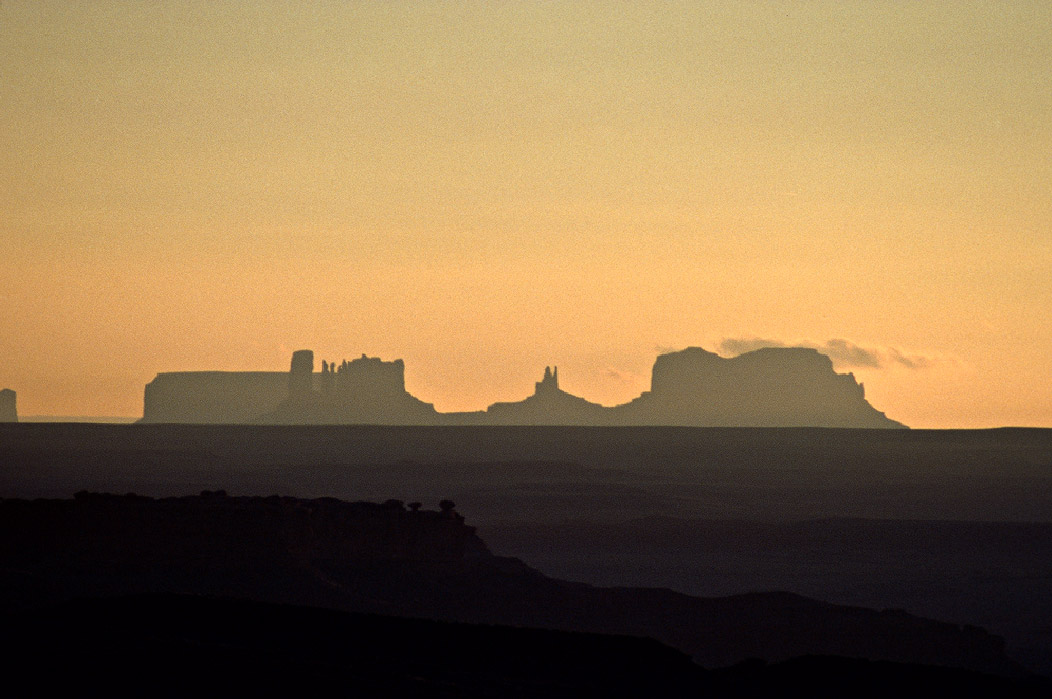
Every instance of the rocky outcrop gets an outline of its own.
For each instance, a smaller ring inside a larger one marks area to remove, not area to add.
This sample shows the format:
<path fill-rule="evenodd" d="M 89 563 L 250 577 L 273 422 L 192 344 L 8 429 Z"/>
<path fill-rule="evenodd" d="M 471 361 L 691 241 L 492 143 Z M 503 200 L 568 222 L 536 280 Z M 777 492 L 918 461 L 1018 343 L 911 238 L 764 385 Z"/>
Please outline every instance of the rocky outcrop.
<path fill-rule="evenodd" d="M 596 425 L 608 423 L 607 409 L 602 406 L 565 392 L 558 386 L 558 368 L 546 367 L 543 379 L 535 384 L 535 393 L 522 401 L 516 402 L 497 403 L 490 406 L 485 413 L 484 423 L 500 425 Z"/>
<path fill-rule="evenodd" d="M 850 374 L 837 374 L 829 357 L 809 348 L 763 348 L 729 359 L 696 347 L 659 355 L 653 368 L 651 390 L 629 403 L 614 409 L 617 424 L 704 426 L 898 428 L 905 427 L 873 408 L 865 399 L 863 386 Z"/>
<path fill-rule="evenodd" d="M 368 424 L 391 425 L 431 425 L 440 423 L 440 419 L 432 404 L 426 403 L 409 394 L 405 389 L 404 362 L 400 359 L 389 362 L 363 354 L 360 358 L 343 362 L 339 365 L 325 361 L 315 383 L 318 390 L 309 390 L 303 376 L 310 376 L 305 358 L 310 350 L 300 350 L 294 356 L 288 398 L 275 409 L 259 418 L 259 422 L 274 424 Z M 313 354 L 311 352 L 309 370 L 313 369 Z M 301 357 L 301 364 L 297 366 L 295 356 Z M 293 384 L 298 388 L 295 392 L 291 391 Z"/>
<path fill-rule="evenodd" d="M 404 377 L 405 367 L 401 358 L 389 362 L 363 354 L 359 359 L 343 362 L 334 371 L 330 363 L 330 373 L 334 374 L 332 408 L 336 423 L 403 424 L 436 424 L 438 416 L 432 404 L 421 401 L 406 391 Z"/>
<path fill-rule="evenodd" d="M 10 389 L 0 390 L 0 422 L 18 422 L 16 399 L 16 392 Z"/>

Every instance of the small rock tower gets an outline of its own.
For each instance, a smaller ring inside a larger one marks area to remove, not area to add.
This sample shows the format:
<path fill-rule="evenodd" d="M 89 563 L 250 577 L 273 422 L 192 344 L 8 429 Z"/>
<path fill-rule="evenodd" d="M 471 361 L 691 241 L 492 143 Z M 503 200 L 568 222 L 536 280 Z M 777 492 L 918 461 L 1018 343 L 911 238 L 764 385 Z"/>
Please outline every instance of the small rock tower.
<path fill-rule="evenodd" d="M 535 383 L 535 393 L 538 395 L 555 392 L 559 392 L 558 379 L 558 368 L 546 366 L 544 375 L 541 381 Z"/>
<path fill-rule="evenodd" d="M 290 370 L 289 381 L 289 398 L 293 401 L 305 401 L 310 399 L 313 389 L 314 355 L 312 350 L 298 350 L 293 353 Z"/>
<path fill-rule="evenodd" d="M 16 402 L 16 392 L 10 389 L 0 390 L 0 422 L 18 422 Z"/>

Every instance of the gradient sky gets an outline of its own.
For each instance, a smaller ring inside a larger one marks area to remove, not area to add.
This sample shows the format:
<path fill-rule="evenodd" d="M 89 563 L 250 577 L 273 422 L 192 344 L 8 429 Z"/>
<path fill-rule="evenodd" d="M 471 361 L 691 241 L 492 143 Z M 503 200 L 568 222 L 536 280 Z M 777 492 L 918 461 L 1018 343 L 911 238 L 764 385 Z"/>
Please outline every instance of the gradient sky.
<path fill-rule="evenodd" d="M 730 355 L 760 344 L 810 344 L 830 351 L 840 371 L 854 371 L 874 407 L 914 427 L 1052 426 L 1052 2 L 447 2 L 2 2 L 0 18 L 0 386 L 18 390 L 21 415 L 141 415 L 143 386 L 160 370 L 287 369 L 292 349 L 314 348 L 318 360 L 374 356 L 406 360 L 408 390 L 442 410 L 474 409 L 527 396 L 547 364 L 559 364 L 562 388 L 606 405 L 624 402 L 649 387 L 649 371 L 657 352 L 694 345 Z"/>

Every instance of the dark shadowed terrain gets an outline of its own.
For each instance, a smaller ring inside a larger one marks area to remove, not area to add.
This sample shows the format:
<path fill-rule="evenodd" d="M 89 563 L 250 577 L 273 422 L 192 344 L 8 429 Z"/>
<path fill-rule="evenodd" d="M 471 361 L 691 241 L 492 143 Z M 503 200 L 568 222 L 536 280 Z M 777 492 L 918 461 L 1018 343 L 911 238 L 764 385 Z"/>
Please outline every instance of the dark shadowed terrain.
<path fill-rule="evenodd" d="M 450 497 L 496 555 L 516 557 L 549 576 L 608 586 L 658 586 L 693 595 L 716 596 L 780 590 L 834 603 L 905 612 L 948 622 L 980 626 L 1006 638 L 1008 655 L 1035 670 L 1052 673 L 1052 430 L 910 431 L 806 429 L 277 427 L 45 425 L 0 425 L 0 495 L 7 497 L 68 497 L 79 489 L 175 496 L 221 487 L 233 495 L 282 495 L 383 501 L 392 498 L 434 505 Z"/>
<path fill-rule="evenodd" d="M 771 675 L 774 684 L 802 689 L 817 683 L 856 692 L 870 674 L 913 696 L 922 677 L 936 678 L 943 687 L 981 686 L 1023 696 L 1050 686 L 1005 656 L 1003 640 L 979 628 L 928 620 L 902 612 L 833 605 L 777 591 L 704 599 L 657 588 L 599 587 L 548 578 L 515 559 L 494 556 L 447 500 L 437 512 L 392 500 L 382 503 L 279 497 L 233 497 L 208 490 L 198 496 L 159 499 L 80 492 L 72 499 L 0 500 L 0 580 L 4 635 L 22 659 L 5 673 L 25 674 L 54 661 L 60 678 L 91 677 L 91 687 L 128 691 L 129 674 L 150 686 L 180 666 L 217 676 L 206 691 L 234 691 L 240 681 L 259 691 L 272 684 L 293 686 L 301 673 L 312 687 L 336 686 L 341 678 L 374 695 L 384 687 L 442 689 L 449 695 L 524 692 L 530 695 L 684 695 L 719 685 L 732 696 Z M 199 690 L 192 676 L 162 687 L 190 694 Z M 453 625 L 398 620 L 391 617 L 459 622 Z"/>
<path fill-rule="evenodd" d="M 149 495 L 185 494 L 224 486 L 231 494 L 284 494 L 306 497 L 434 499 L 453 495 L 477 525 L 500 520 L 561 521 L 582 513 L 587 520 L 616 521 L 645 516 L 671 516 L 695 519 L 754 519 L 779 521 L 839 517 L 898 519 L 1052 522 L 1052 430 L 1016 429 L 978 431 L 867 430 L 802 428 L 701 428 L 248 426 L 40 424 L 0 424 L 0 493 L 6 496 L 70 496 L 71 489 L 130 490 Z"/>
<path fill-rule="evenodd" d="M 505 697 L 745 697 L 768 696 L 928 698 L 945 692 L 954 697 L 1046 697 L 1049 686 L 1038 678 L 1015 679 L 951 668 L 825 656 L 808 656 L 771 664 L 756 660 L 707 672 L 684 655 L 653 640 L 633 637 L 454 623 L 337 612 L 331 610 L 206 597 L 155 595 L 76 601 L 43 610 L 4 617 L 0 638 L 12 650 L 4 659 L 5 679 L 44 694 L 64 693 L 115 696 L 291 696 L 345 692 L 357 696 Z"/>

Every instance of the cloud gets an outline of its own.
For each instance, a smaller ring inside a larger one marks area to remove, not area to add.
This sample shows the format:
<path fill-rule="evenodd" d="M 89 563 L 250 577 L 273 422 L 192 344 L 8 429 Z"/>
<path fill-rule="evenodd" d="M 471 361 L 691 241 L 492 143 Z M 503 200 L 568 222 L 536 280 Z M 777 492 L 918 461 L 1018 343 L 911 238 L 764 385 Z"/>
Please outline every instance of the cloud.
<path fill-rule="evenodd" d="M 641 377 L 639 377 L 635 372 L 621 370 L 611 367 L 606 367 L 603 371 L 603 375 L 624 384 L 634 385 L 638 383 Z"/>
<path fill-rule="evenodd" d="M 849 341 L 841 338 L 834 338 L 826 342 L 824 346 L 813 347 L 826 354 L 837 364 L 845 366 L 868 368 L 881 368 L 883 364 L 883 356 L 888 352 L 877 349 L 864 348 Z"/>
<path fill-rule="evenodd" d="M 934 358 L 921 355 L 905 355 L 895 348 L 889 348 L 888 353 L 892 360 L 910 369 L 921 369 L 930 367 L 938 360 Z"/>
<path fill-rule="evenodd" d="M 897 365 L 910 369 L 922 369 L 930 367 L 939 360 L 935 357 L 906 352 L 894 347 L 869 347 L 860 345 L 843 338 L 835 338 L 819 342 L 807 340 L 790 343 L 778 340 L 762 338 L 727 338 L 718 343 L 718 348 L 721 353 L 735 356 L 758 349 L 768 347 L 806 347 L 814 349 L 828 356 L 838 368 L 886 368 L 890 366 Z"/>
<path fill-rule="evenodd" d="M 760 338 L 728 338 L 721 341 L 717 346 L 718 350 L 722 353 L 736 356 L 748 352 L 763 348 L 772 347 L 785 347 L 791 346 L 780 341 Z"/>

